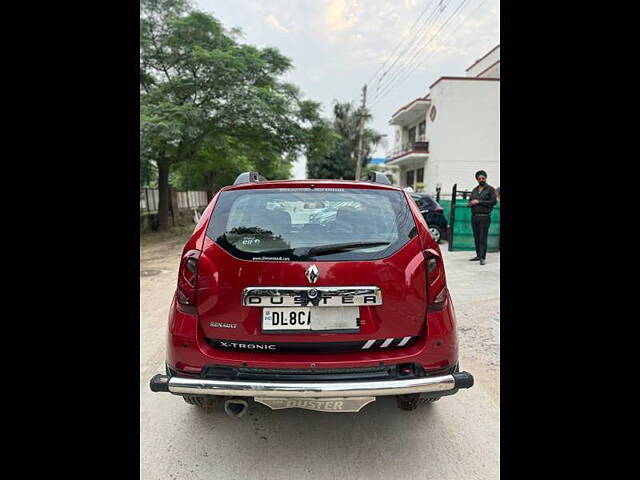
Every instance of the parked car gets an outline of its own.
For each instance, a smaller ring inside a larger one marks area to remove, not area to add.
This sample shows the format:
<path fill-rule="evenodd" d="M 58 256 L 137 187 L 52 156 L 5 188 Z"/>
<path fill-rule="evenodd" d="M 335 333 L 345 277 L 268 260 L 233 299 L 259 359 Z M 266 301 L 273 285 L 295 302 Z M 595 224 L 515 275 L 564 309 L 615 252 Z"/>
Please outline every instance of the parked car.
<path fill-rule="evenodd" d="M 182 396 L 187 403 L 209 410 L 220 400 L 229 416 L 240 417 L 254 400 L 273 409 L 300 408 L 329 412 L 356 412 L 380 396 L 395 396 L 401 409 L 410 410 L 473 385 L 473 376 L 459 369 L 455 314 L 447 285 L 441 253 L 419 209 L 408 194 L 374 172 L 367 181 L 316 180 L 266 181 L 256 173 L 241 174 L 233 186 L 225 187 L 212 199 L 184 248 L 178 272 L 178 283 L 169 312 L 166 373 L 155 375 L 150 382 L 151 390 Z"/>
<path fill-rule="evenodd" d="M 448 222 L 444 214 L 443 208 L 429 195 L 420 193 L 410 193 L 411 198 L 415 201 L 419 208 L 422 215 L 427 223 L 430 232 L 432 236 L 437 243 L 440 243 L 442 239 L 448 238 Z"/>

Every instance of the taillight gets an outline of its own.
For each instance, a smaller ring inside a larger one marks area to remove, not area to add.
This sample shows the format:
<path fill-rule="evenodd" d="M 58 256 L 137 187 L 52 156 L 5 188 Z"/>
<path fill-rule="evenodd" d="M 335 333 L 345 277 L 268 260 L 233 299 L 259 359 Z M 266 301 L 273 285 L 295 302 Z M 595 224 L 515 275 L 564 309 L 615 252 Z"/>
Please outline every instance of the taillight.
<path fill-rule="evenodd" d="M 428 302 L 427 311 L 434 311 L 443 310 L 447 294 L 444 266 L 441 256 L 434 250 L 430 249 L 424 251 L 426 266 L 427 288 L 427 300 Z"/>
<path fill-rule="evenodd" d="M 198 262 L 200 255 L 200 251 L 194 250 L 190 250 L 183 256 L 178 273 L 177 298 L 178 309 L 186 313 L 196 314 L 196 298 L 197 282 Z"/>

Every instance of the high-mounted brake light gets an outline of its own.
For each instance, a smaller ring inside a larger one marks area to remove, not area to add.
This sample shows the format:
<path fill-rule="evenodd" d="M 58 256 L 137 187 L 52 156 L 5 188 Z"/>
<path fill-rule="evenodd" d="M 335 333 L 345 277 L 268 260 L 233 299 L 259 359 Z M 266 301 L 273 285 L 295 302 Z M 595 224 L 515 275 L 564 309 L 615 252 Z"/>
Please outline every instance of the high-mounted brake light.
<path fill-rule="evenodd" d="M 177 299 L 178 309 L 185 313 L 196 314 L 196 299 L 197 281 L 198 261 L 200 256 L 200 252 L 196 250 L 190 250 L 183 256 L 178 274 Z"/>
<path fill-rule="evenodd" d="M 427 274 L 427 311 L 438 311 L 443 309 L 446 298 L 446 282 L 443 262 L 441 257 L 433 248 L 423 251 L 425 258 Z"/>

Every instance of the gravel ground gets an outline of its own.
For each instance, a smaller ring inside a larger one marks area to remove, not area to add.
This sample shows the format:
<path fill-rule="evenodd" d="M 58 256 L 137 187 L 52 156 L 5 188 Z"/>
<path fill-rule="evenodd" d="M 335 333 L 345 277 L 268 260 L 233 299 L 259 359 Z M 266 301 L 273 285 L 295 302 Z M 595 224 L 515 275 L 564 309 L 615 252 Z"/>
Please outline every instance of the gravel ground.
<path fill-rule="evenodd" d="M 182 234 L 144 237 L 141 248 L 140 281 L 140 433 L 141 479 L 244 479 L 303 478 L 324 479 L 348 478 L 359 479 L 499 479 L 499 350 L 500 346 L 499 287 L 500 254 L 489 254 L 485 266 L 468 261 L 473 252 L 448 252 L 446 243 L 442 244 L 448 283 L 453 297 L 458 324 L 461 368 L 474 374 L 475 386 L 412 412 L 398 410 L 393 398 L 381 398 L 358 413 L 333 414 L 293 409 L 273 411 L 258 403 L 241 419 L 228 418 L 221 408 L 209 414 L 187 404 L 179 397 L 167 394 L 154 394 L 149 390 L 148 381 L 154 374 L 163 372 L 167 315 L 175 285 L 180 253 L 186 237 Z"/>

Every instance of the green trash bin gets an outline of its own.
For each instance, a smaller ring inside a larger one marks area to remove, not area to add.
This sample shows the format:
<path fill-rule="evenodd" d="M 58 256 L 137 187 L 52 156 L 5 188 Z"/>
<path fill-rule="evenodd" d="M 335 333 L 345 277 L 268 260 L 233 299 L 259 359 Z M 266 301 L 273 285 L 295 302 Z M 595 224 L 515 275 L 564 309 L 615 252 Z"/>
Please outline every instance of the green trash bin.
<path fill-rule="evenodd" d="M 451 200 L 441 200 L 437 203 L 443 208 L 443 214 L 448 221 L 450 217 L 451 201 Z"/>
<path fill-rule="evenodd" d="M 475 245 L 471 221 L 471 208 L 466 204 L 466 200 L 460 200 L 460 203 L 454 204 L 455 212 L 453 223 L 449 225 L 450 230 L 448 251 L 475 251 Z M 498 202 L 492 211 L 491 218 L 491 222 L 488 235 L 487 248 L 487 252 L 495 252 L 499 251 L 500 235 L 500 203 Z M 451 205 L 448 206 L 450 211 Z"/>

